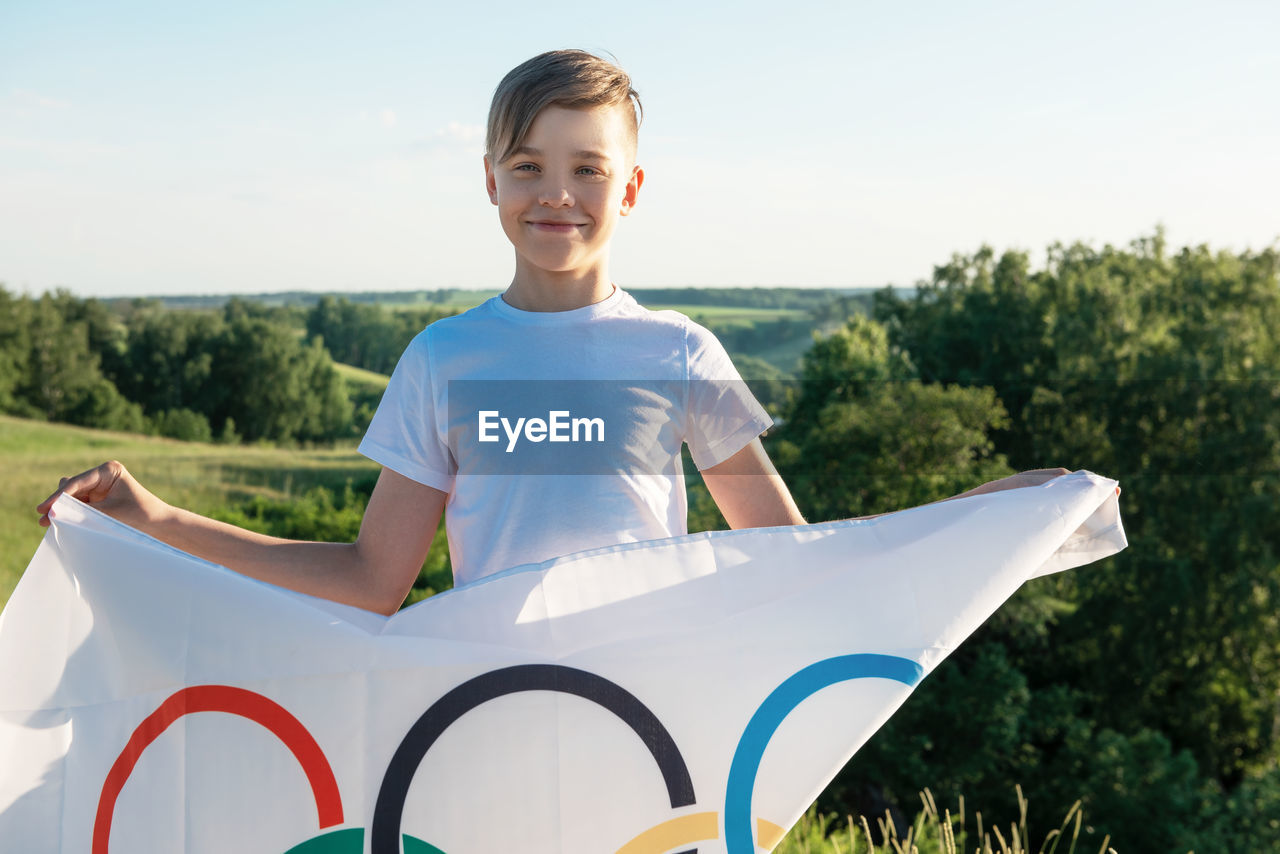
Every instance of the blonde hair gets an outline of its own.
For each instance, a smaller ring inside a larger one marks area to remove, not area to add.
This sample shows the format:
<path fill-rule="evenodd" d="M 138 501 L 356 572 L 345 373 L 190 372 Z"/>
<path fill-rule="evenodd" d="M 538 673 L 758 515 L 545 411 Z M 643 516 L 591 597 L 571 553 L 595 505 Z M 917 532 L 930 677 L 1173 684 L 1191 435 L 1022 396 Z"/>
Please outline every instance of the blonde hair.
<path fill-rule="evenodd" d="M 501 163 L 522 145 L 537 115 L 545 108 L 552 105 L 575 109 L 629 105 L 625 112 L 630 119 L 633 152 L 638 138 L 638 128 L 644 114 L 639 97 L 625 71 L 611 62 L 581 50 L 557 50 L 541 54 L 518 65 L 503 78 L 495 90 L 488 117 L 486 137 L 486 152 L 492 163 Z"/>

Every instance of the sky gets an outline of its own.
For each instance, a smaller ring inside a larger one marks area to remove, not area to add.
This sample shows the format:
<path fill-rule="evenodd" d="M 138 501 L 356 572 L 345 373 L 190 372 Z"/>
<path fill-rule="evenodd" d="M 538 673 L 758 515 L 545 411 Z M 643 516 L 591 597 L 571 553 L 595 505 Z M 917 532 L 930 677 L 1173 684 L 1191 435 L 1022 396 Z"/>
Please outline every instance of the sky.
<path fill-rule="evenodd" d="M 1125 245 L 1164 226 L 1170 244 L 1259 251 L 1280 241 L 1280 5 L 1274 2 L 878 3 L 848 2 L 618 3 L 246 2 L 0 0 L 0 285 L 15 293 L 65 288 L 81 296 L 498 288 L 510 283 L 514 258 L 483 188 L 483 127 L 492 90 L 509 68 L 546 49 L 573 47 L 611 54 L 630 73 L 646 108 L 638 158 L 647 175 L 636 209 L 615 236 L 610 273 L 621 286 L 908 286 L 960 251 L 1025 249 L 1038 264 L 1052 242 Z"/>

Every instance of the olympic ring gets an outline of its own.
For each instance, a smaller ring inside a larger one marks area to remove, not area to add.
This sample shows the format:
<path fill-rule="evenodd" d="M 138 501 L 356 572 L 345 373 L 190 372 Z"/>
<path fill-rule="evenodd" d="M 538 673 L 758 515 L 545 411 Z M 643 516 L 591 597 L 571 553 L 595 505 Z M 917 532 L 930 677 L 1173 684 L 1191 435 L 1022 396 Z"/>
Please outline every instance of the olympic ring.
<path fill-rule="evenodd" d="M 509 667 L 482 674 L 454 688 L 434 703 L 412 726 L 395 752 L 387 769 L 375 805 L 370 840 L 371 854 L 399 854 L 400 828 L 405 800 L 414 775 L 429 749 L 450 725 L 468 712 L 487 701 L 513 693 L 536 690 L 554 691 L 578 696 L 598 704 L 626 723 L 642 740 L 657 764 L 667 788 L 672 809 L 694 804 L 695 797 L 691 778 L 681 753 L 663 724 L 638 698 L 615 683 L 586 671 L 555 664 L 530 664 Z"/>
<path fill-rule="evenodd" d="M 719 815 L 714 812 L 701 812 L 671 819 L 640 834 L 618 850 L 615 854 L 662 854 L 682 844 L 719 839 Z M 760 846 L 770 850 L 780 842 L 787 831 L 778 825 L 763 819 L 756 819 L 756 834 Z"/>
<path fill-rule="evenodd" d="M 364 828 L 347 828 L 316 837 L 290 849 L 284 854 L 364 854 Z M 406 834 L 402 836 L 404 847 L 404 854 L 446 854 L 438 848 Z"/>
<path fill-rule="evenodd" d="M 266 728 L 288 747 L 301 766 L 313 792 L 321 829 L 342 823 L 343 815 L 340 792 L 331 768 L 322 750 L 304 726 L 283 707 L 260 694 L 245 689 L 218 685 L 188 687 L 174 693 L 137 727 L 108 773 L 102 789 L 95 819 L 91 847 L 92 854 L 107 854 L 114 809 L 120 793 L 145 749 L 173 723 L 187 714 L 210 711 L 223 712 L 244 717 Z"/>
<path fill-rule="evenodd" d="M 729 854 L 755 854 L 750 815 L 756 775 L 766 747 L 781 723 L 802 701 L 825 687 L 852 679 L 869 678 L 891 679 L 912 687 L 922 678 L 923 668 L 914 661 L 900 657 L 876 654 L 852 654 L 819 661 L 795 673 L 775 688 L 758 708 L 746 726 L 732 760 L 726 787 L 725 815 L 725 840 Z"/>
<path fill-rule="evenodd" d="M 458 685 L 432 704 L 415 722 L 396 749 L 384 775 L 376 802 L 369 836 L 371 854 L 402 854 L 431 854 L 446 854 L 441 849 L 399 831 L 409 787 L 427 752 L 450 725 L 481 704 L 509 694 L 538 690 L 565 693 L 588 699 L 612 713 L 635 732 L 652 755 L 666 785 L 671 808 L 691 807 L 696 800 L 688 766 L 670 734 L 649 708 L 624 688 L 599 675 L 562 665 L 530 663 L 487 672 Z M 115 803 L 144 750 L 178 719 L 194 712 L 219 711 L 244 717 L 268 729 L 287 746 L 301 765 L 315 798 L 320 830 L 342 824 L 343 813 L 338 785 L 324 753 L 306 728 L 284 708 L 261 694 L 231 686 L 207 685 L 179 689 L 138 725 L 105 778 L 94 823 L 91 854 L 107 854 Z M 757 845 L 770 850 L 783 839 L 785 828 L 757 817 L 753 835 L 751 808 L 756 778 L 766 748 L 785 718 L 807 698 L 830 685 L 861 678 L 885 678 L 913 687 L 923 677 L 923 668 L 911 659 L 879 654 L 852 654 L 821 660 L 794 673 L 770 692 L 747 723 L 731 761 L 725 795 L 724 836 L 729 854 L 754 854 Z M 706 811 L 677 816 L 642 832 L 620 848 L 616 854 L 658 854 L 720 837 L 719 814 Z M 286 854 L 358 854 L 363 851 L 365 829 L 344 827 L 292 847 Z M 697 854 L 695 847 L 681 854 Z"/>

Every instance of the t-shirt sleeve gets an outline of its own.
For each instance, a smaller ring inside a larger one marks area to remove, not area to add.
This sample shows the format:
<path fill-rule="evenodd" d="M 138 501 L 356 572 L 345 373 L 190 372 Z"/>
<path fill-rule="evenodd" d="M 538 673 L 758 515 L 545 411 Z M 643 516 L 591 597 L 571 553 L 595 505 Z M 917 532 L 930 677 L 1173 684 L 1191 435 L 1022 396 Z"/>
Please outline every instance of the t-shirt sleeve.
<path fill-rule="evenodd" d="M 456 463 L 441 430 L 439 417 L 445 404 L 436 393 L 431 366 L 429 338 L 425 330 L 414 338 L 399 360 L 368 429 L 358 448 L 359 453 L 419 483 L 447 492 L 452 491 L 456 470 Z"/>
<path fill-rule="evenodd" d="M 689 392 L 685 439 L 695 465 L 700 470 L 716 465 L 732 456 L 773 425 L 773 420 L 760 404 L 739 374 L 721 343 L 709 330 L 690 322 L 687 333 Z"/>

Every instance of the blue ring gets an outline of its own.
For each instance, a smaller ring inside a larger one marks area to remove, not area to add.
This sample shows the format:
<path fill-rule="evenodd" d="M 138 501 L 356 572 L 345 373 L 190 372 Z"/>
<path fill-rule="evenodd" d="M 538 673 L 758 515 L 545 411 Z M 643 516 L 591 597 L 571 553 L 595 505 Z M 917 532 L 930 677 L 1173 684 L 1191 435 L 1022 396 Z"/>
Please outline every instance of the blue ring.
<path fill-rule="evenodd" d="M 900 657 L 877 654 L 850 654 L 816 662 L 792 675 L 771 692 L 751 718 L 743 732 L 732 760 L 727 783 L 724 817 L 726 847 L 729 854 L 755 854 L 752 821 L 752 799 L 756 778 L 765 749 L 783 720 L 805 699 L 824 688 L 837 683 L 862 678 L 886 678 L 914 687 L 923 675 L 923 668 L 914 661 Z"/>

